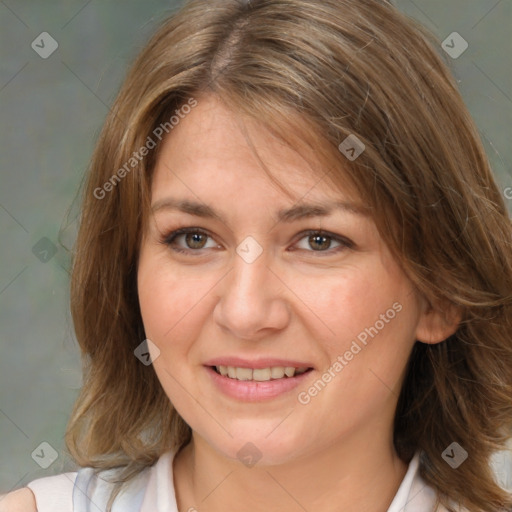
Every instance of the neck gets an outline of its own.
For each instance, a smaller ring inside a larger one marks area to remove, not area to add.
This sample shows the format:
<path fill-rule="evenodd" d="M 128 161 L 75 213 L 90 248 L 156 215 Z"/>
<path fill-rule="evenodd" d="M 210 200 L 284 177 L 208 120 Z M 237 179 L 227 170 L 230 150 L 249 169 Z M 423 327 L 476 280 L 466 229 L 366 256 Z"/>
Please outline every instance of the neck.
<path fill-rule="evenodd" d="M 360 432 L 347 442 L 346 437 L 312 453 L 291 459 L 279 465 L 255 466 L 250 468 L 219 453 L 202 438 L 194 433 L 192 441 L 176 455 L 174 463 L 175 489 L 179 510 L 218 512 L 231 509 L 234 502 L 244 504 L 243 509 L 255 512 L 276 512 L 284 510 L 321 510 L 325 512 L 385 512 L 391 503 L 407 470 L 407 464 L 399 459 L 391 442 L 384 442 L 376 436 L 364 435 Z"/>

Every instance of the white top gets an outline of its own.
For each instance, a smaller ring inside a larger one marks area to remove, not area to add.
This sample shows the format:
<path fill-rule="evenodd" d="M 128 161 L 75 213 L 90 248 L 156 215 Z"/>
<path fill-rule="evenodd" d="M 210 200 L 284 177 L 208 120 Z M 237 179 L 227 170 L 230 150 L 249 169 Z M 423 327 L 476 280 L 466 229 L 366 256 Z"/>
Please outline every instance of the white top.
<path fill-rule="evenodd" d="M 66 473 L 34 480 L 27 485 L 35 495 L 38 512 L 104 512 L 112 485 L 102 479 L 92 479 L 88 489 L 86 485 L 92 474 L 92 468 L 81 469 L 79 478 L 77 479 L 78 472 Z M 174 453 L 170 451 L 163 454 L 153 466 L 144 470 L 126 486 L 126 490 L 119 494 L 114 503 L 112 512 L 178 512 L 173 479 L 173 463 Z M 425 483 L 419 474 L 419 453 L 416 453 L 410 463 L 404 478 L 387 512 L 431 512 L 435 501 L 435 491 Z M 437 512 L 445 512 L 446 508 L 442 507 Z M 89 500 L 85 497 L 89 493 Z"/>

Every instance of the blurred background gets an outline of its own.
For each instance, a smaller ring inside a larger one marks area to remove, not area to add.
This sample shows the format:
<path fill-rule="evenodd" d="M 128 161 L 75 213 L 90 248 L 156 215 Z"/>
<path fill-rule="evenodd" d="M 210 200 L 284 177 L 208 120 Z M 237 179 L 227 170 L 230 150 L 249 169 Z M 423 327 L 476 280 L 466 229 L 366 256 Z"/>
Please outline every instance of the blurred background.
<path fill-rule="evenodd" d="M 0 494 L 23 486 L 33 479 L 75 469 L 65 452 L 63 438 L 70 411 L 81 384 L 79 351 L 74 337 L 69 311 L 69 252 L 76 235 L 77 193 L 102 124 L 128 66 L 160 22 L 184 2 L 180 1 L 147 0 L 143 2 L 131 0 L 46 0 L 42 2 L 19 0 L 0 0 L 0 120 L 2 129 L 0 163 Z M 512 0 L 395 0 L 397 7 L 429 28 L 444 42 L 438 52 L 447 55 L 465 101 L 476 122 L 500 187 L 512 213 L 512 34 Z M 512 475 L 504 476 L 512 487 Z"/>

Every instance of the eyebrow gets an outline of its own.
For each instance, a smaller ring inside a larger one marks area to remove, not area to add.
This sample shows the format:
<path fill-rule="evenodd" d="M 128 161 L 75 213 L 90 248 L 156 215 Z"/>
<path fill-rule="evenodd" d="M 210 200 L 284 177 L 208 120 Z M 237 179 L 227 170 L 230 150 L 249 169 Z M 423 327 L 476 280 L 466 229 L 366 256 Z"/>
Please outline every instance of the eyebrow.
<path fill-rule="evenodd" d="M 306 218 L 319 217 L 325 217 L 337 210 L 356 215 L 369 216 L 369 209 L 361 205 L 344 201 L 332 201 L 319 204 L 312 204 L 303 203 L 287 209 L 278 210 L 276 219 L 279 222 L 289 223 Z M 152 205 L 152 209 L 153 213 L 163 210 L 177 210 L 192 215 L 204 218 L 214 218 L 226 224 L 228 224 L 221 214 L 217 212 L 211 207 L 205 204 L 186 199 L 165 198 L 157 201 Z"/>

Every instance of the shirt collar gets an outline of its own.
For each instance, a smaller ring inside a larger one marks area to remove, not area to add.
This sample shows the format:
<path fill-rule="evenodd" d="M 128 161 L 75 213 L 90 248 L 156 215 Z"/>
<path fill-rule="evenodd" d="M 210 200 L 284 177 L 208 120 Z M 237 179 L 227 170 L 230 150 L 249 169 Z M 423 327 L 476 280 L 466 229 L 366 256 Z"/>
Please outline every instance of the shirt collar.
<path fill-rule="evenodd" d="M 420 454 L 418 450 L 409 463 L 408 469 L 394 498 L 387 512 L 432 512 L 436 499 L 436 493 L 423 479 L 420 475 L 419 470 Z"/>
<path fill-rule="evenodd" d="M 436 499 L 436 493 L 423 479 L 419 473 L 420 453 L 416 452 L 409 464 L 407 471 L 387 512 L 432 512 Z M 163 454 L 152 468 L 142 506 L 141 512 L 178 512 L 173 477 L 173 461 L 175 452 L 170 451 Z M 446 509 L 441 507 L 440 512 Z"/>

